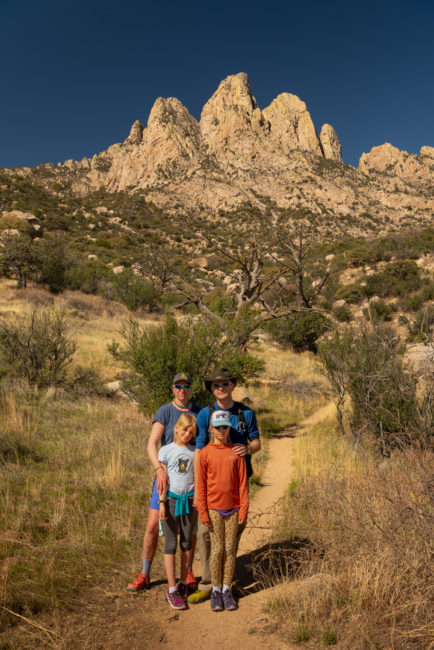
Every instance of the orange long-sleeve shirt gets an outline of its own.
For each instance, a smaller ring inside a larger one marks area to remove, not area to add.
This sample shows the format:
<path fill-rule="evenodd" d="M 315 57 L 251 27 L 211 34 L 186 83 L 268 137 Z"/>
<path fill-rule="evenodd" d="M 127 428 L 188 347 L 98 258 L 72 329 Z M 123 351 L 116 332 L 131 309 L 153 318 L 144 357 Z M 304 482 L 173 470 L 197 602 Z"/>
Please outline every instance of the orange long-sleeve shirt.
<path fill-rule="evenodd" d="M 244 458 L 232 452 L 233 443 L 224 444 L 211 442 L 200 451 L 199 457 L 197 483 L 197 500 L 200 519 L 203 523 L 209 522 L 208 509 L 219 510 L 228 510 L 239 507 L 239 520 L 246 520 L 248 511 L 248 496 L 246 464 Z"/>

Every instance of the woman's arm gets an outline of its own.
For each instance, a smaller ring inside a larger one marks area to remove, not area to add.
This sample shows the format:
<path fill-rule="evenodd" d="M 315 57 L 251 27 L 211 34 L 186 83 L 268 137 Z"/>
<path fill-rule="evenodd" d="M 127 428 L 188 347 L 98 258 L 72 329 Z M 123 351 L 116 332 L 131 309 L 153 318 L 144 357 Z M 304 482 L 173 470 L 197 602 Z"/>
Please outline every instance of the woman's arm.
<path fill-rule="evenodd" d="M 161 492 L 159 490 L 159 497 L 160 515 L 160 519 L 163 520 L 167 520 L 166 509 L 167 483 L 164 488 Z M 167 465 L 166 465 L 162 463 L 163 471 L 166 478 L 167 480 Z"/>
<path fill-rule="evenodd" d="M 164 431 L 165 427 L 161 422 L 154 422 L 151 429 L 147 447 L 147 452 L 151 462 L 156 471 L 157 485 L 157 490 L 159 494 L 163 489 L 167 489 L 168 481 L 167 473 L 165 472 L 163 467 L 158 458 L 158 446 Z"/>

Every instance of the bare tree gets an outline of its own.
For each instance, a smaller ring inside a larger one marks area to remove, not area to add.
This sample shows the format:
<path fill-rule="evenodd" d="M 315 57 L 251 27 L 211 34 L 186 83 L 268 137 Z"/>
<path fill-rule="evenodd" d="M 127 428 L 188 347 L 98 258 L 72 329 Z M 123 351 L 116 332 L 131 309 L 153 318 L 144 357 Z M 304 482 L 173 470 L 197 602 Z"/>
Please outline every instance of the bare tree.
<path fill-rule="evenodd" d="M 272 234 L 269 228 L 255 228 L 243 242 L 231 247 L 226 242 L 222 243 L 217 237 L 202 235 L 209 247 L 223 259 L 232 263 L 233 269 L 229 274 L 234 285 L 233 296 L 233 307 L 223 316 L 213 311 L 204 303 L 204 295 L 183 278 L 175 277 L 166 285 L 171 292 L 183 296 L 184 300 L 178 307 L 194 304 L 205 317 L 218 324 L 225 336 L 236 339 L 241 350 L 246 348 L 253 333 L 267 321 L 279 318 L 290 317 L 295 313 L 325 310 L 313 307 L 328 278 L 328 270 L 316 284 L 311 294 L 307 293 L 306 265 L 307 257 L 312 251 L 314 243 L 314 233 L 310 231 L 307 240 L 302 229 L 298 229 L 295 237 L 287 234 L 286 229 L 281 226 L 276 234 Z M 281 280 L 296 280 L 296 304 L 283 304 L 281 300 L 268 300 L 267 295 L 272 290 L 277 290 L 278 295 L 282 294 Z"/>

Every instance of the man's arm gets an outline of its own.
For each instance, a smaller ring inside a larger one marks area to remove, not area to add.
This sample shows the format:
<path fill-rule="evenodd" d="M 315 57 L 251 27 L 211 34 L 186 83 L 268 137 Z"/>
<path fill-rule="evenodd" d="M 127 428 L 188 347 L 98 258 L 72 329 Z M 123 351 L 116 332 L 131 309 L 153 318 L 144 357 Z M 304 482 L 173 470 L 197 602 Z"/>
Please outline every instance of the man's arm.
<path fill-rule="evenodd" d="M 157 485 L 157 491 L 159 493 L 166 489 L 168 484 L 168 478 L 158 458 L 158 445 L 164 432 L 165 426 L 159 422 L 154 422 L 151 429 L 147 447 L 147 452 L 153 466 L 156 471 Z"/>
<path fill-rule="evenodd" d="M 238 456 L 252 455 L 260 451 L 261 447 L 261 442 L 259 437 L 259 433 L 255 413 L 252 411 L 250 411 L 251 415 L 249 418 L 245 418 L 246 423 L 248 440 L 247 444 L 243 444 L 239 443 L 234 445 L 233 450 Z"/>

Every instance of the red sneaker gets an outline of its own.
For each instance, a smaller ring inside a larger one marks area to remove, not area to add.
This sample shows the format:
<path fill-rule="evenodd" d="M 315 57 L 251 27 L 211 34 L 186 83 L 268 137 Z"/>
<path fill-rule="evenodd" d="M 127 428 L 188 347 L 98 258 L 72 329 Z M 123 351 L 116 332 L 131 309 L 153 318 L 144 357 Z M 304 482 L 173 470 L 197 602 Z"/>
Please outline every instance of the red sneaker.
<path fill-rule="evenodd" d="M 187 587 L 189 590 L 194 591 L 197 589 L 197 580 L 192 570 L 190 568 L 187 573 L 186 581 Z"/>
<path fill-rule="evenodd" d="M 150 580 L 149 576 L 145 573 L 140 573 L 133 581 L 128 584 L 127 589 L 128 591 L 136 593 L 149 587 L 150 585 Z"/>

